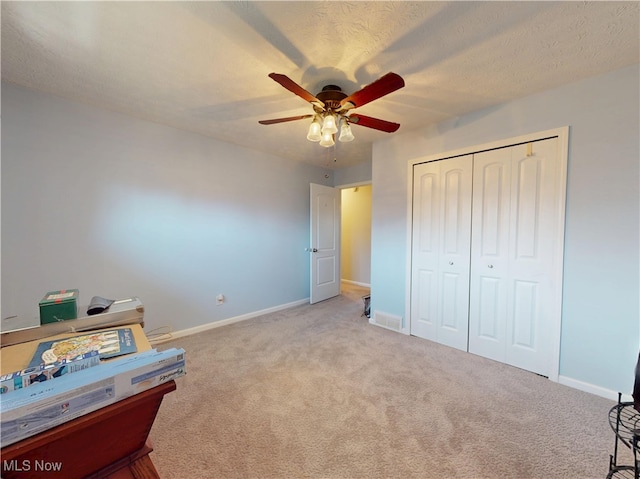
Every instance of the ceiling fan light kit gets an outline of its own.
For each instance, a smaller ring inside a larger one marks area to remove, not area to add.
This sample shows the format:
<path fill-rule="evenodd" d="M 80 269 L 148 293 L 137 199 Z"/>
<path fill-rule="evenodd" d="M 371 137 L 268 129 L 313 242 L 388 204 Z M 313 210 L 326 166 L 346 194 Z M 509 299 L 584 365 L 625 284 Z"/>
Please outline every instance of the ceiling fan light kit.
<path fill-rule="evenodd" d="M 338 141 L 349 142 L 355 139 L 350 127 L 351 123 L 389 133 L 397 131 L 399 124 L 361 115 L 349 115 L 349 110 L 363 105 L 404 87 L 404 80 L 397 74 L 390 72 L 362 89 L 348 96 L 337 85 L 327 85 L 315 96 L 307 91 L 283 74 L 272 73 L 268 76 L 282 86 L 311 104 L 316 114 L 259 121 L 260 124 L 267 125 L 309 118 L 313 118 L 307 134 L 307 140 L 317 142 L 324 147 L 332 147 L 335 143 L 335 134 L 340 131 Z"/>
<path fill-rule="evenodd" d="M 323 121 L 322 130 L 322 134 L 333 134 L 338 131 L 335 118 L 333 114 L 329 113 L 324 116 Z"/>
<path fill-rule="evenodd" d="M 322 135 L 322 139 L 319 141 L 320 146 L 326 147 L 330 147 L 334 145 L 335 143 L 332 133 L 326 133 Z"/>
<path fill-rule="evenodd" d="M 307 138 L 309 141 L 316 142 L 325 147 L 329 147 L 335 144 L 334 134 L 340 131 L 338 140 L 342 142 L 347 142 L 351 141 L 355 138 L 352 132 L 346 117 L 338 116 L 339 120 L 336 120 L 336 115 L 329 112 L 322 112 L 315 116 L 309 127 Z M 337 121 L 341 124 L 338 130 Z"/>
<path fill-rule="evenodd" d="M 348 121 L 344 118 L 342 118 L 341 121 L 341 127 L 340 132 L 339 141 L 344 142 L 349 142 L 355 139 L 354 135 L 353 135 Z"/>
<path fill-rule="evenodd" d="M 313 120 L 309 127 L 307 138 L 310 141 L 315 142 L 319 142 L 322 138 L 321 129 L 322 131 L 322 126 L 320 122 L 319 117 L 316 115 Z"/>

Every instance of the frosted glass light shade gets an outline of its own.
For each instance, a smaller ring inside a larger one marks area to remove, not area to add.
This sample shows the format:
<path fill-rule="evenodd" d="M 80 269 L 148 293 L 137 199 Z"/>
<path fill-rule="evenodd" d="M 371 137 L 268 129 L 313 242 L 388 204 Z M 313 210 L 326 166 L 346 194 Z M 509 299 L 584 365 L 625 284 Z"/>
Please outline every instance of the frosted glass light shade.
<path fill-rule="evenodd" d="M 307 140 L 314 142 L 319 142 L 321 139 L 321 124 L 316 116 L 311 124 L 310 124 L 307 136 Z"/>
<path fill-rule="evenodd" d="M 338 130 L 334 116 L 332 114 L 328 114 L 324 117 L 322 129 L 322 134 L 323 136 L 327 134 L 333 134 L 337 132 Z"/>
<path fill-rule="evenodd" d="M 343 120 L 341 125 L 340 134 L 338 139 L 342 142 L 349 142 L 353 140 L 354 140 L 354 135 L 352 134 L 350 126 L 347 121 Z"/>
<path fill-rule="evenodd" d="M 333 139 L 333 134 L 329 133 L 323 133 L 322 138 L 319 144 L 324 147 L 330 147 L 334 145 L 335 143 Z"/>

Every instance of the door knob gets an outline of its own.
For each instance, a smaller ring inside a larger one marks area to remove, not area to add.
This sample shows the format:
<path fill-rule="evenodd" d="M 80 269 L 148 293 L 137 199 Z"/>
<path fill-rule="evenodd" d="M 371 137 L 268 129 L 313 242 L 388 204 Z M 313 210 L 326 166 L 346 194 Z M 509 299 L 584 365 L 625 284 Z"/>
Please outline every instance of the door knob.
<path fill-rule="evenodd" d="M 493 265 L 491 264 L 487 266 L 489 267 L 488 268 L 492 269 L 493 267 Z"/>
<path fill-rule="evenodd" d="M 318 249 L 316 248 L 312 248 L 312 250 L 311 251 L 315 253 L 316 252 L 318 252 Z"/>

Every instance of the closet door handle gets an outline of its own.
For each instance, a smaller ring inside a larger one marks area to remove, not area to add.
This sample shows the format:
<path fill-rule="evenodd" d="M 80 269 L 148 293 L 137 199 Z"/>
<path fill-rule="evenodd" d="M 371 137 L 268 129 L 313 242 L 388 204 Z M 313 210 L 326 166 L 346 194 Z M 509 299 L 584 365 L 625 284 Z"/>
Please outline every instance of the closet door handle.
<path fill-rule="evenodd" d="M 491 263 L 490 265 L 489 263 L 488 268 L 492 269 L 494 267 Z"/>
<path fill-rule="evenodd" d="M 454 262 L 453 261 L 449 261 L 449 265 L 454 265 Z"/>

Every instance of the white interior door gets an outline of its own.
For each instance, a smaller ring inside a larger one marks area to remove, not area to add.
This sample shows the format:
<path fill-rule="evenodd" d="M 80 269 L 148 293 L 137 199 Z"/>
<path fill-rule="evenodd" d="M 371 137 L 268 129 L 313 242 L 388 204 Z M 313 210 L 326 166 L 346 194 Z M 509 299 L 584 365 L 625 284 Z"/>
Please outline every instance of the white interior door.
<path fill-rule="evenodd" d="M 468 322 L 472 179 L 473 155 L 466 156 L 416 165 L 414 167 L 411 309 L 410 334 L 466 351 L 468 338 Z"/>
<path fill-rule="evenodd" d="M 340 227 L 341 193 L 340 189 L 311 183 L 310 188 L 310 269 L 310 300 L 311 304 L 336 296 L 340 294 Z"/>
<path fill-rule="evenodd" d="M 559 320 L 560 311 L 556 309 L 561 291 L 561 278 L 554 272 L 558 271 L 557 262 L 562 260 L 557 243 L 563 236 L 557 219 L 564 192 L 561 179 L 557 137 L 476 154 L 474 158 L 472 242 L 469 351 L 496 360 L 547 376 L 551 368 L 553 341 L 552 331 Z"/>

